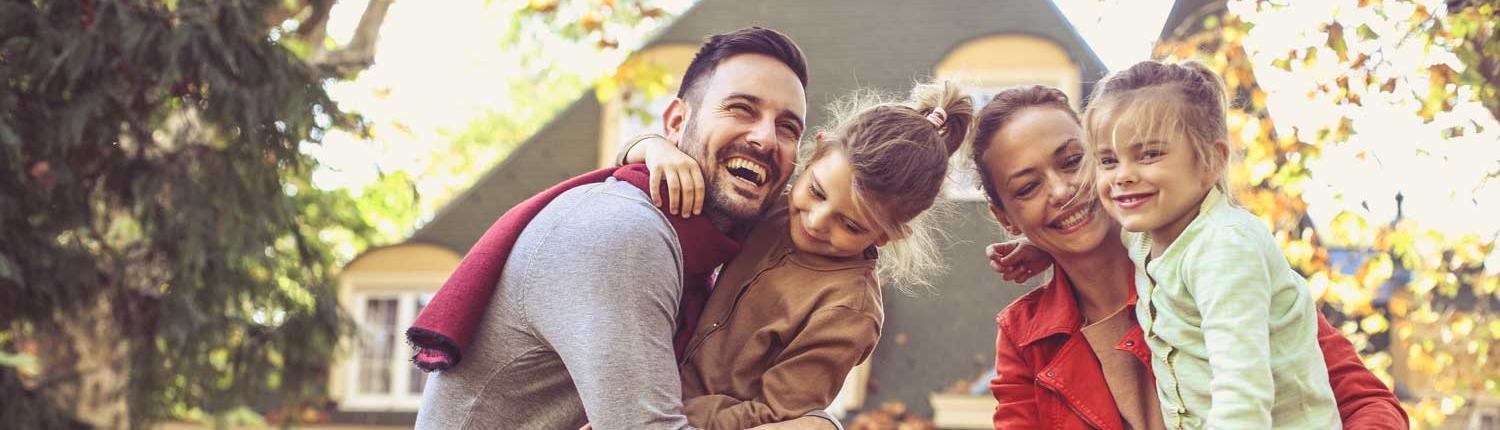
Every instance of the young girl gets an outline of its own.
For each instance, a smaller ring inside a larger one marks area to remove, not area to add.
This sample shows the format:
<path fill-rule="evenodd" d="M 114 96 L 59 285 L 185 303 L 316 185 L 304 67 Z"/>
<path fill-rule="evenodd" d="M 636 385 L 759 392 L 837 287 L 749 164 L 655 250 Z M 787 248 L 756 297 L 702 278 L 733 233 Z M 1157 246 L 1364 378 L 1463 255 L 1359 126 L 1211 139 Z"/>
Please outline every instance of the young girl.
<path fill-rule="evenodd" d="M 818 134 L 807 164 L 786 195 L 759 222 L 744 241 L 741 253 L 722 269 L 680 367 L 683 382 L 684 412 L 691 424 L 707 429 L 738 429 L 787 420 L 830 405 L 850 370 L 870 355 L 880 335 L 883 318 L 880 279 L 921 286 L 922 271 L 935 266 L 921 214 L 931 207 L 945 178 L 949 157 L 967 137 L 974 109 L 971 100 L 950 82 L 917 85 L 905 103 L 888 103 L 866 93 L 835 109 L 835 126 Z M 669 142 L 655 137 L 624 148 L 623 162 L 647 161 L 654 178 L 668 184 L 668 211 L 700 211 L 702 187 L 683 187 L 679 184 L 703 183 L 698 165 Z M 877 246 L 882 257 L 877 268 Z"/>
<path fill-rule="evenodd" d="M 1122 240 L 1134 265 L 1138 297 L 1137 318 L 1152 353 L 1157 392 L 1167 428 L 1336 429 L 1341 426 L 1317 337 L 1318 317 L 1305 280 L 1291 268 L 1265 224 L 1254 215 L 1234 205 L 1228 191 L 1229 139 L 1226 124 L 1226 93 L 1220 77 L 1199 63 L 1167 64 L 1147 60 L 1098 83 L 1084 118 L 1086 175 L 1091 175 L 1101 206 L 1123 226 Z"/>

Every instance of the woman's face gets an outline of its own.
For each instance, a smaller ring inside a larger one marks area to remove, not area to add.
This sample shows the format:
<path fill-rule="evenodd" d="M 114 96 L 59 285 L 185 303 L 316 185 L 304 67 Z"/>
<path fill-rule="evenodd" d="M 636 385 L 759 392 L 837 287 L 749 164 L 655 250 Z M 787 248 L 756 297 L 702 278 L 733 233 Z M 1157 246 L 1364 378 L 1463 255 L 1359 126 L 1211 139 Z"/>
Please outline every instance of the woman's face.
<path fill-rule="evenodd" d="M 1093 193 L 1080 193 L 1080 167 L 1084 154 L 1081 126 L 1065 112 L 1055 107 L 1038 106 L 1026 108 L 1016 113 L 992 138 L 981 162 L 989 169 L 992 185 L 999 198 L 999 207 L 990 207 L 996 218 L 1011 234 L 1024 235 L 1033 243 L 1055 256 L 1089 253 L 1099 247 L 1105 238 L 1118 234 L 1118 227 L 1100 207 Z"/>

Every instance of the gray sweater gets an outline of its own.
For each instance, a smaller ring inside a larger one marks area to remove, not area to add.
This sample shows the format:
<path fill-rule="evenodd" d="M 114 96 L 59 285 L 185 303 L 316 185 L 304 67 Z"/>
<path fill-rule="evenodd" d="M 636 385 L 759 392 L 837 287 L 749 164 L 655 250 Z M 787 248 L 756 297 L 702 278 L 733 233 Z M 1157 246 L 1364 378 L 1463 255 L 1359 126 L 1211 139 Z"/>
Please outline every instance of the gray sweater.
<path fill-rule="evenodd" d="M 582 186 L 561 194 L 532 220 L 518 238 L 477 334 L 459 366 L 429 375 L 415 429 L 576 429 L 589 422 L 598 430 L 691 428 L 681 411 L 680 383 L 674 356 L 672 338 L 681 291 L 682 260 L 677 236 L 663 214 L 653 206 L 645 193 L 625 182 L 610 179 L 605 183 Z"/>

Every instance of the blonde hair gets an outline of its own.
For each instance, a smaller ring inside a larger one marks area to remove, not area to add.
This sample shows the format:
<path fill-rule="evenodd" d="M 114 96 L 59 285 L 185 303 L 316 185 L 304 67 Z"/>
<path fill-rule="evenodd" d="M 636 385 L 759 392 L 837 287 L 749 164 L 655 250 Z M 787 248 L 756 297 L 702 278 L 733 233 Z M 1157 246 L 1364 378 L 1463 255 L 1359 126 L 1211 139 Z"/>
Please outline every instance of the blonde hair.
<path fill-rule="evenodd" d="M 1214 185 L 1233 203 L 1228 167 L 1233 155 L 1232 149 L 1222 156 L 1212 147 L 1215 142 L 1231 143 L 1228 134 L 1226 113 L 1229 107 L 1225 84 L 1218 74 L 1199 62 L 1166 63 L 1155 61 L 1144 61 L 1113 74 L 1096 84 L 1083 118 L 1085 138 L 1085 187 L 1094 187 L 1096 168 L 1098 164 L 1097 147 L 1104 142 L 1114 146 L 1119 140 L 1131 141 L 1146 137 L 1161 137 L 1183 140 L 1189 144 L 1200 167 L 1217 171 L 1219 175 Z M 1135 136 L 1118 136 L 1119 123 L 1125 119 L 1145 125 L 1136 129 Z"/>
<path fill-rule="evenodd" d="M 895 282 L 899 290 L 910 294 L 909 286 L 930 286 L 929 279 L 943 270 L 934 241 L 942 232 L 931 225 L 932 208 L 947 176 L 948 160 L 965 142 L 969 135 L 974 113 L 973 100 L 951 81 L 915 84 L 907 100 L 896 103 L 876 91 L 859 91 L 831 106 L 832 125 L 821 130 L 822 139 L 814 146 L 809 157 L 804 157 L 810 163 L 833 151 L 839 151 L 848 159 L 852 169 L 851 181 L 855 204 L 871 216 L 875 229 L 891 238 L 882 248 L 878 274 L 881 279 Z M 928 116 L 940 108 L 946 116 L 940 127 L 929 121 Z"/>

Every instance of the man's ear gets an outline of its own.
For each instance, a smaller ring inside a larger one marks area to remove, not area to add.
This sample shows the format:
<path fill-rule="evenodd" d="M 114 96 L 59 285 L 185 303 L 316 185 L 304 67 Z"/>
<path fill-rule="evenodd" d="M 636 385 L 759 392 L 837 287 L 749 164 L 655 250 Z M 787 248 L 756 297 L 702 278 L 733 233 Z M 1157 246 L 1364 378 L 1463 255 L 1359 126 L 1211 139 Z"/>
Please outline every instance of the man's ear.
<path fill-rule="evenodd" d="M 669 140 L 675 143 L 680 142 L 685 131 L 686 124 L 691 114 L 688 104 L 683 100 L 675 97 L 664 111 L 661 118 L 664 129 L 664 136 Z"/>
<path fill-rule="evenodd" d="M 1003 213 L 998 207 L 993 204 L 988 205 L 988 206 L 991 213 L 1007 233 L 1013 236 L 1021 236 L 1022 232 L 1012 223 L 1009 221 L 1008 216 Z"/>

